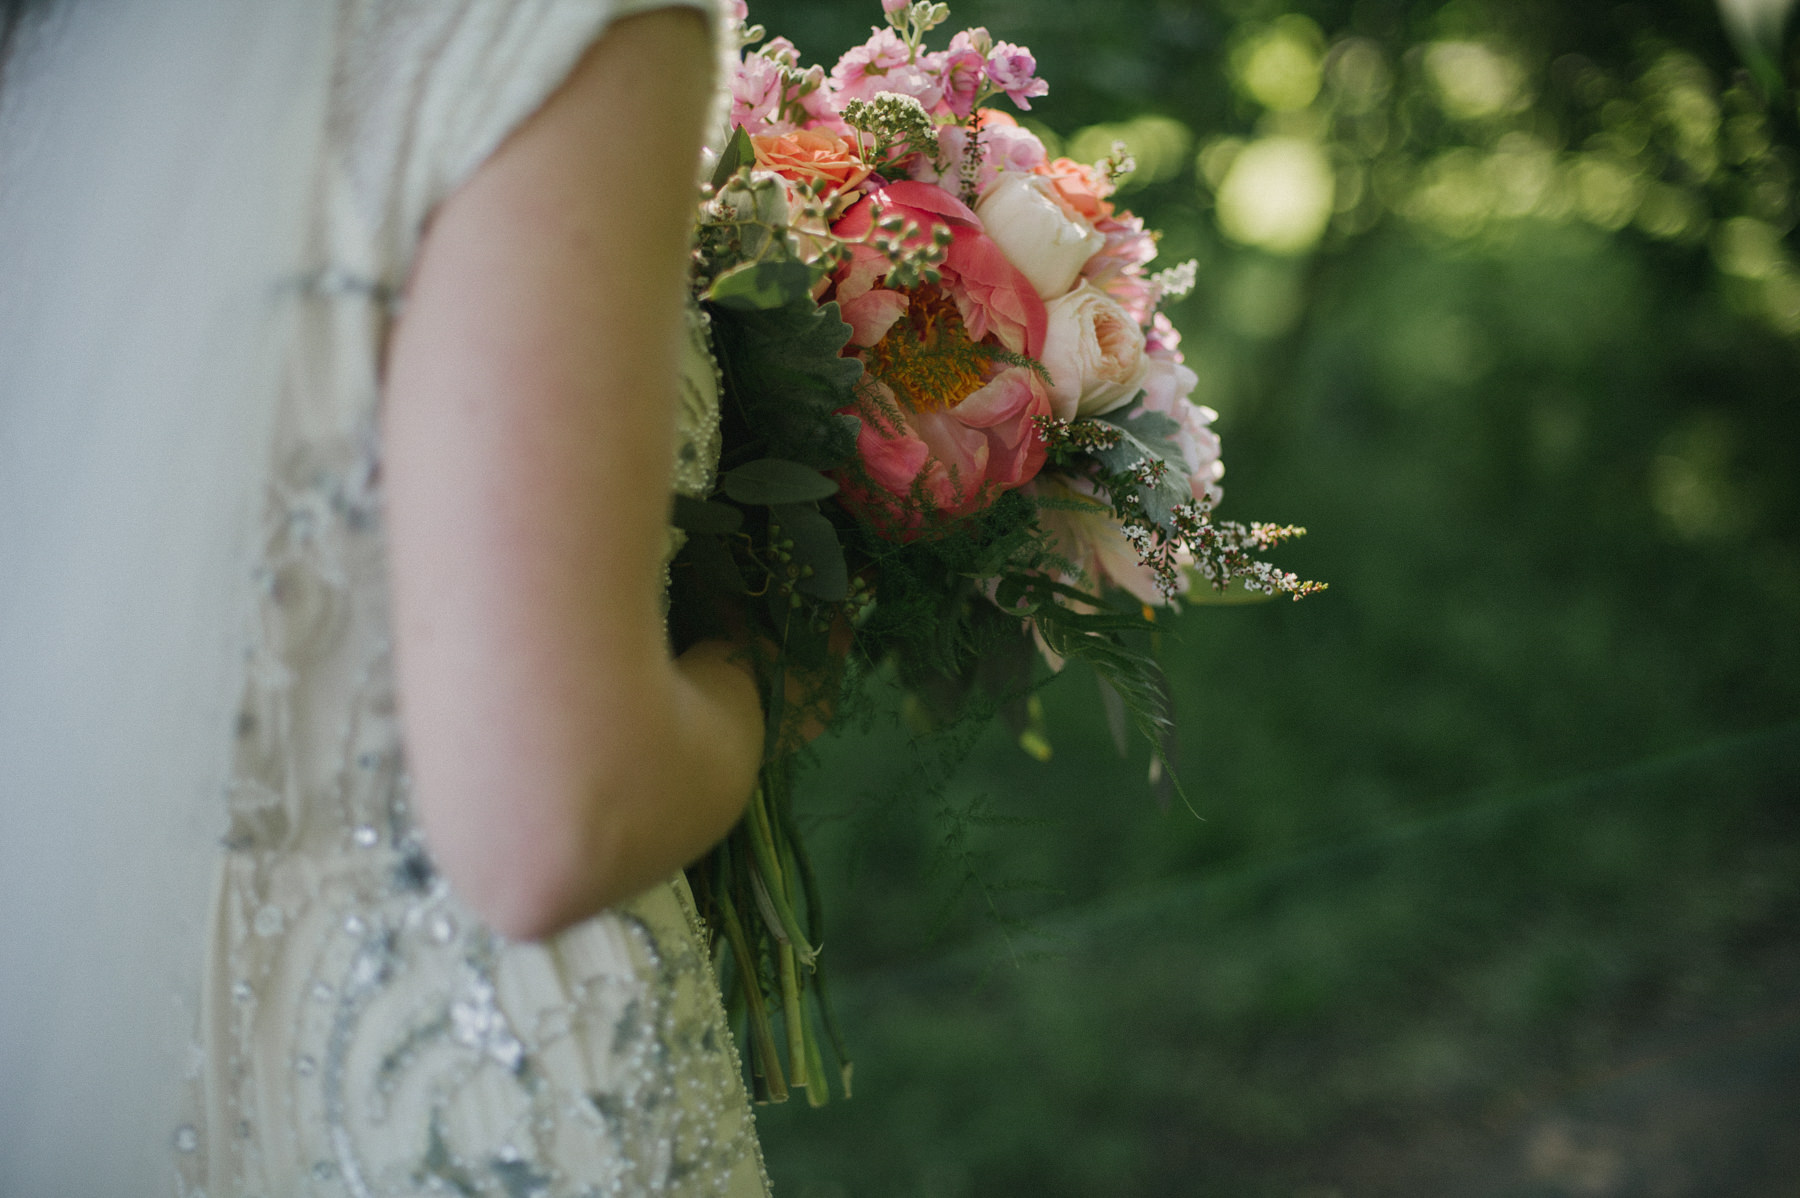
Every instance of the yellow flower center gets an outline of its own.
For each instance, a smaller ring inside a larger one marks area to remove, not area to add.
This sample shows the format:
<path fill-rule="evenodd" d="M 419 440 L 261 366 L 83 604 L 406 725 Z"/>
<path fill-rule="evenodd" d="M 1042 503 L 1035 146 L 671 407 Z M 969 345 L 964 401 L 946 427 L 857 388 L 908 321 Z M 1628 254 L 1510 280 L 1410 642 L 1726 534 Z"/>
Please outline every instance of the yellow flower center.
<path fill-rule="evenodd" d="M 864 365 L 871 374 L 889 387 L 904 405 L 915 411 L 937 411 L 951 408 L 985 384 L 988 360 L 971 341 L 954 302 L 937 287 L 925 286 L 913 292 L 908 310 L 868 352 Z"/>

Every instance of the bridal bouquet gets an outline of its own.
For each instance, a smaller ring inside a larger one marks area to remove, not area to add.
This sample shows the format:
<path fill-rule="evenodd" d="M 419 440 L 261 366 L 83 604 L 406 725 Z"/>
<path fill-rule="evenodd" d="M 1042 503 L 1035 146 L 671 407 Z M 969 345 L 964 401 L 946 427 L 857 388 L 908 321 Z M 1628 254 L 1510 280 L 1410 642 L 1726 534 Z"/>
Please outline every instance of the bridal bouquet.
<path fill-rule="evenodd" d="M 1110 713 L 1144 734 L 1163 765 L 1170 722 L 1163 679 L 1146 647 L 1153 608 L 1237 586 L 1297 598 L 1319 588 L 1254 556 L 1302 529 L 1215 520 L 1222 469 L 1213 411 L 1189 401 L 1196 382 L 1160 304 L 1193 286 L 1194 264 L 1150 274 L 1156 236 L 1110 198 L 1130 163 L 1121 150 L 1097 165 L 1050 158 L 1040 140 L 993 103 L 1024 109 L 1047 91 L 1030 52 L 973 27 L 928 50 L 926 37 L 949 18 L 945 4 L 882 0 L 887 23 L 829 69 L 804 65 L 791 42 L 738 22 L 742 51 L 732 79 L 731 131 L 699 214 L 696 277 L 723 382 L 724 446 L 717 492 L 708 501 L 678 499 L 675 522 L 688 534 L 672 573 L 676 635 L 728 634 L 755 646 L 768 709 L 767 764 L 743 822 L 689 877 L 720 946 L 726 995 L 747 1012 L 750 1068 L 758 1098 L 779 1101 L 801 1086 L 815 1105 L 828 1096 L 818 1028 L 832 1044 L 846 1094 L 850 1068 L 825 1001 L 819 897 L 791 808 L 791 764 L 801 741 L 860 685 L 880 677 L 946 720 L 1026 705 L 1036 659 L 1086 662 L 1099 676 Z"/>

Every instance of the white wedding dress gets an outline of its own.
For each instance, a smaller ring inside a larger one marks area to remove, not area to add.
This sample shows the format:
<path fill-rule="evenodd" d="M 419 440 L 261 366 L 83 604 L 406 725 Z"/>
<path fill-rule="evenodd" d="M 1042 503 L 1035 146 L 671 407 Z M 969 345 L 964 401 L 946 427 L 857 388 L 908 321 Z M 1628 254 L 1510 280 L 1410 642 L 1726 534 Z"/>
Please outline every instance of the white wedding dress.
<path fill-rule="evenodd" d="M 136 646 L 162 626 L 136 602 L 118 688 L 145 692 L 106 706 L 104 671 L 60 680 L 69 693 L 38 715 L 30 681 L 54 675 L 59 658 L 25 633 L 35 618 L 86 644 L 109 616 L 68 612 L 68 594 L 118 593 L 107 574 L 130 549 L 130 496 L 117 501 L 118 548 L 47 600 L 26 580 L 0 584 L 0 669 L 0 749 L 10 754 L 0 878 L 0 1022 L 0 1195 L 351 1195 L 754 1195 L 768 1190 L 737 1058 L 691 899 L 680 876 L 543 944 L 510 943 L 481 926 L 437 874 L 413 824 L 392 673 L 377 410 L 382 346 L 430 212 L 554 89 L 610 19 L 666 0 L 318 0 L 331 17 L 310 28 L 329 77 L 296 88 L 286 139 L 314 157 L 276 164 L 304 183 L 290 273 L 269 286 L 273 341 L 252 382 L 271 396 L 261 421 L 230 406 L 190 424 L 234 427 L 242 445 L 216 444 L 204 461 L 236 461 L 261 516 L 253 533 L 218 531 L 227 578 L 158 579 L 152 553 L 134 568 L 146 595 L 208 607 L 233 645 L 212 674 Z M 672 485 L 703 494 L 717 459 L 717 383 L 695 314 Z M 0 405 L 0 502 L 30 507 L 22 464 L 35 442 L 83 434 L 33 413 L 31 395 L 7 394 Z M 84 557 L 24 519 L 0 520 L 0 544 L 43 578 Z M 136 740 L 152 758 L 174 735 L 191 747 L 175 772 L 151 763 L 138 794 L 117 797 Z M 147 713 L 158 668 L 224 682 L 216 703 L 170 685 L 167 711 Z M 282 32 L 246 70 L 281 68 Z M 167 777 L 218 782 L 190 800 Z M 81 814 L 89 800 L 119 814 L 120 827 Z M 189 1043 L 171 1053 L 168 1030 L 186 1023 Z M 161 1157 L 145 1163 L 146 1132 Z"/>

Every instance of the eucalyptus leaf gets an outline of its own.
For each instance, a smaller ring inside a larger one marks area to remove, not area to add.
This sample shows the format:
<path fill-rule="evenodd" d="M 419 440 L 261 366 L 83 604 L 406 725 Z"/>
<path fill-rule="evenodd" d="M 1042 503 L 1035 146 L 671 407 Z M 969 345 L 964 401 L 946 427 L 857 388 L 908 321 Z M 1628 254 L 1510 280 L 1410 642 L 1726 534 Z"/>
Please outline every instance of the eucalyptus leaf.
<path fill-rule="evenodd" d="M 674 497 L 672 524 L 692 535 L 727 535 L 737 531 L 742 526 L 743 512 L 729 505 L 696 499 L 677 493 Z"/>
<path fill-rule="evenodd" d="M 1182 427 L 1175 419 L 1164 413 L 1144 410 L 1129 411 L 1116 425 L 1128 432 L 1175 469 L 1186 471 L 1186 459 L 1177 440 Z"/>
<path fill-rule="evenodd" d="M 839 485 L 808 465 L 779 458 L 761 458 L 735 468 L 721 476 L 721 488 L 731 499 L 744 504 L 769 505 L 803 503 L 827 498 L 837 492 Z"/>
<path fill-rule="evenodd" d="M 692 535 L 674 563 L 677 579 L 691 578 L 693 587 L 713 594 L 742 595 L 748 592 L 749 587 L 734 557 L 719 536 L 711 534 Z"/>
<path fill-rule="evenodd" d="M 715 191 L 721 188 L 742 168 L 754 163 L 754 146 L 743 126 L 738 125 L 720 155 L 712 180 L 712 185 Z"/>
<path fill-rule="evenodd" d="M 742 311 L 764 311 L 809 301 L 812 276 L 810 268 L 796 260 L 765 260 L 736 266 L 718 276 L 703 297 L 720 306 Z"/>
<path fill-rule="evenodd" d="M 772 517 L 787 538 L 794 542 L 793 563 L 812 572 L 796 581 L 795 586 L 801 592 L 829 602 L 841 601 L 848 595 L 848 571 L 836 527 L 811 504 L 780 504 L 772 507 Z"/>

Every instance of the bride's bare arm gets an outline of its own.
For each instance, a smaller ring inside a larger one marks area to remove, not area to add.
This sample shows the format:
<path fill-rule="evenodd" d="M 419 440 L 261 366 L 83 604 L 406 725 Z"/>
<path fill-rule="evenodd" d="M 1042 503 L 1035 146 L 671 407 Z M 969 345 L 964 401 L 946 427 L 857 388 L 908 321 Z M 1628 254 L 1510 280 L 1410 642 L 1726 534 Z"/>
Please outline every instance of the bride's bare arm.
<path fill-rule="evenodd" d="M 763 733 L 753 678 L 724 645 L 704 644 L 671 661 L 662 632 L 660 597 L 692 179 L 707 101 L 707 37 L 697 13 L 670 9 L 621 20 L 596 43 L 564 86 L 437 213 L 420 253 L 388 362 L 384 431 L 400 687 L 417 808 L 435 860 L 474 909 L 505 935 L 542 937 L 645 888 L 697 856 L 729 829 L 751 791 Z"/>

